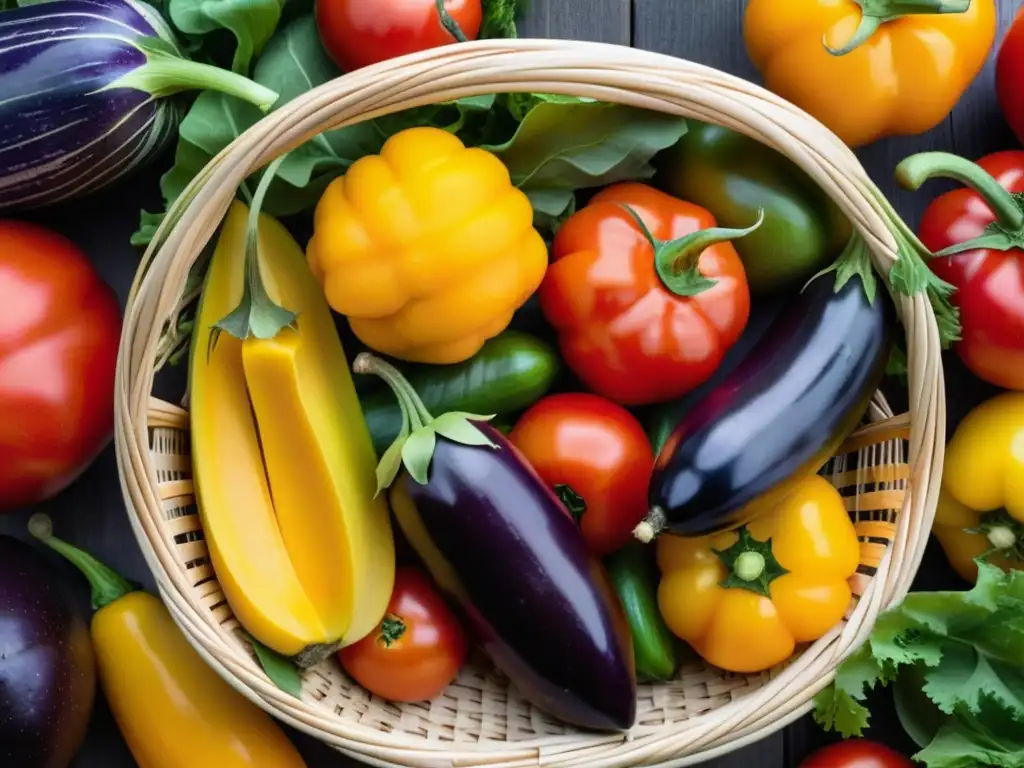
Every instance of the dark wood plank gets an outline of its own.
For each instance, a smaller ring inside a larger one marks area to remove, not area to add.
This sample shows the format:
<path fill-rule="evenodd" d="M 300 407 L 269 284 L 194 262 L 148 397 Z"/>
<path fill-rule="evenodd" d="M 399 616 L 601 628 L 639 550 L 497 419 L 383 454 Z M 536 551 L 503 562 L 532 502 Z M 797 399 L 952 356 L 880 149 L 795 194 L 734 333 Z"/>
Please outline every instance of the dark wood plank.
<path fill-rule="evenodd" d="M 520 36 L 530 37 L 571 39 L 624 44 L 630 44 L 631 0 L 530 0 L 528 15 L 519 26 Z"/>

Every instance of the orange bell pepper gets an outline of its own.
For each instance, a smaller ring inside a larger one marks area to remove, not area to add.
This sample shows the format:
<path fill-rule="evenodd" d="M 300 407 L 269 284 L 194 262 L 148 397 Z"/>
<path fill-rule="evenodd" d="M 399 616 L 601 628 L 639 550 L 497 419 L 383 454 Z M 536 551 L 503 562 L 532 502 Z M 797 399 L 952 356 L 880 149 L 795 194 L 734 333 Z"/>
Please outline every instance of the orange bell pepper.
<path fill-rule="evenodd" d="M 744 34 L 748 54 L 770 90 L 810 113 L 852 147 L 865 145 L 887 136 L 923 134 L 943 121 L 984 65 L 996 35 L 995 0 L 750 0 L 745 11 Z"/>

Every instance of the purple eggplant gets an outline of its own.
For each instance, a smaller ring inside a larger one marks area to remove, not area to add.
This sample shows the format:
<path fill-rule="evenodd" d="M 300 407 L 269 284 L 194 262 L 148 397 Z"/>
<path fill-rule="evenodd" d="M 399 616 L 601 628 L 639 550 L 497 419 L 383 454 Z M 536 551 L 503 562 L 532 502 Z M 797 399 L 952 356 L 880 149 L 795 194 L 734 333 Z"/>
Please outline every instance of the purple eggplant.
<path fill-rule="evenodd" d="M 159 154 L 175 136 L 183 111 L 175 93 L 202 88 L 221 91 L 251 102 L 266 111 L 278 97 L 276 93 L 240 75 L 186 58 L 175 44 L 172 33 L 154 9 L 137 0 L 56 0 L 0 12 L 0 209 L 33 208 L 86 195 L 128 175 Z"/>
<path fill-rule="evenodd" d="M 472 637 L 529 701 L 562 721 L 583 728 L 606 731 L 628 730 L 634 725 L 636 710 L 636 679 L 631 635 L 622 607 L 600 561 L 590 554 L 575 522 L 552 491 L 499 431 L 485 424 L 489 417 L 452 411 L 433 419 L 403 375 L 386 363 L 364 352 L 354 362 L 356 372 L 378 374 L 390 384 L 402 406 L 404 425 L 400 436 L 384 455 L 378 470 L 379 488 L 388 488 L 389 502 L 400 529 L 444 594 L 461 614 Z"/>
<path fill-rule="evenodd" d="M 659 452 L 649 490 L 650 512 L 634 533 L 645 542 L 662 532 L 695 537 L 739 526 L 787 492 L 791 481 L 817 472 L 860 421 L 883 378 L 893 338 L 894 310 L 888 295 L 876 295 L 874 278 L 854 272 L 839 288 L 828 275 L 816 278 L 787 306 L 761 338 L 758 347 L 704 397 L 691 404 Z M 856 237 L 849 248 L 860 249 L 863 241 Z M 857 256 L 863 264 L 868 256 Z"/>
<path fill-rule="evenodd" d="M 93 650 L 86 621 L 70 602 L 65 585 L 53 567 L 32 547 L 10 536 L 0 536 L 0 766 L 15 768 L 66 768 L 84 740 L 95 696 L 96 678 Z"/>

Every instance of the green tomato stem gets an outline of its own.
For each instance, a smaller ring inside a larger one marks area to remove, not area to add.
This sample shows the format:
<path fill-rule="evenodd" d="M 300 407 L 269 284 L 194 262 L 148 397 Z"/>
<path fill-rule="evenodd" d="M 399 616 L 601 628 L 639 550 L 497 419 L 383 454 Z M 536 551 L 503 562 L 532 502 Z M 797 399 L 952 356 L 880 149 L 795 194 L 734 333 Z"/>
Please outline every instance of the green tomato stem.
<path fill-rule="evenodd" d="M 436 8 L 442 25 L 453 37 L 459 43 L 468 42 L 468 38 L 459 25 L 449 13 L 445 7 L 445 0 L 435 0 Z"/>
<path fill-rule="evenodd" d="M 987 172 L 975 163 L 947 152 L 924 152 L 909 156 L 897 166 L 895 174 L 897 182 L 909 190 L 916 191 L 928 180 L 936 178 L 946 178 L 956 180 L 977 192 L 996 215 L 1001 225 L 1008 230 L 1017 231 L 1024 230 L 1024 210 L 1010 192 L 1005 189 Z"/>
<path fill-rule="evenodd" d="M 682 297 L 695 296 L 712 287 L 717 282 L 702 275 L 699 271 L 699 258 L 707 248 L 747 236 L 757 230 L 764 221 L 764 210 L 760 209 L 755 223 L 746 229 L 716 228 L 700 230 L 671 241 L 662 241 L 655 238 L 639 214 L 627 204 L 623 207 L 635 221 L 639 229 L 654 251 L 655 268 L 664 286 L 671 292 Z"/>
<path fill-rule="evenodd" d="M 91 586 L 93 609 L 99 610 L 132 592 L 137 591 L 133 585 L 93 556 L 53 536 L 51 519 L 45 514 L 37 513 L 30 518 L 28 528 L 31 535 L 64 557 L 80 570 Z"/>
<path fill-rule="evenodd" d="M 850 53 L 865 43 L 886 23 L 906 16 L 963 13 L 969 9 L 971 0 L 855 0 L 862 12 L 860 24 L 852 37 L 842 48 L 833 49 L 823 39 L 823 45 L 831 55 L 840 56 Z"/>

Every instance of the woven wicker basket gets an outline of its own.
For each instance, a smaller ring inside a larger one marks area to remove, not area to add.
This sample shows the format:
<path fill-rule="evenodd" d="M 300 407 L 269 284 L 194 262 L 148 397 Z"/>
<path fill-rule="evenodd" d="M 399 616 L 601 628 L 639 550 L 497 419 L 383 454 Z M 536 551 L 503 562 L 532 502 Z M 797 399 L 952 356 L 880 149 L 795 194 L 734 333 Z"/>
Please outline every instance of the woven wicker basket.
<path fill-rule="evenodd" d="M 376 699 L 348 679 L 333 661 L 305 674 L 302 701 L 278 690 L 258 667 L 224 599 L 209 562 L 192 493 L 187 411 L 152 396 L 155 375 L 167 353 L 166 336 L 183 304 L 188 271 L 217 230 L 242 179 L 319 132 L 411 107 L 478 94 L 515 91 L 562 93 L 627 104 L 721 124 L 758 139 L 793 159 L 839 204 L 868 242 L 877 270 L 885 276 L 897 257 L 895 239 L 886 226 L 891 212 L 850 150 L 806 113 L 746 81 L 686 61 L 618 46 L 566 41 L 522 40 L 466 43 L 390 61 L 331 81 L 265 118 L 214 159 L 173 208 L 144 257 L 129 299 L 119 360 L 116 412 L 116 442 L 120 473 L 134 530 L 171 613 L 202 656 L 242 693 L 275 716 L 357 758 L 374 765 L 587 768 L 693 764 L 764 737 L 807 712 L 813 696 L 831 680 L 836 665 L 864 640 L 879 612 L 906 593 L 923 554 L 935 508 L 944 446 L 945 410 L 938 331 L 932 308 L 924 296 L 899 296 L 897 307 L 908 336 L 910 413 L 894 417 L 880 394 L 871 406 L 865 427 L 850 438 L 822 473 L 841 489 L 862 541 L 862 559 L 846 621 L 780 668 L 753 677 L 723 673 L 692 658 L 673 683 L 640 686 L 637 725 L 628 735 L 581 733 L 553 720 L 525 702 L 485 660 L 475 658 L 448 691 L 433 702 L 399 706 Z"/>

